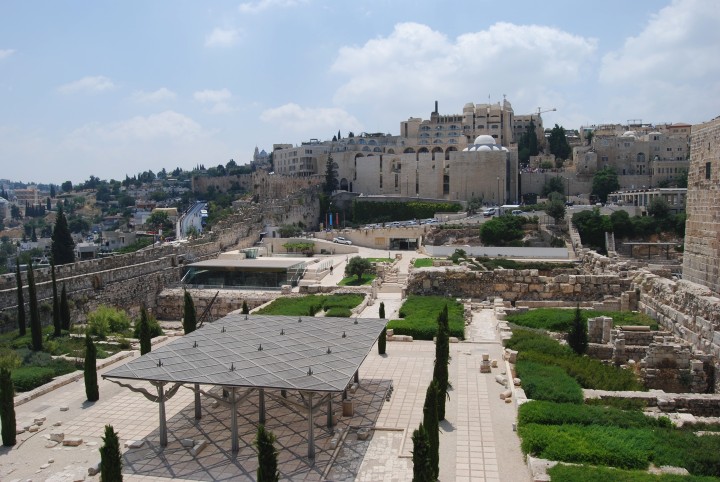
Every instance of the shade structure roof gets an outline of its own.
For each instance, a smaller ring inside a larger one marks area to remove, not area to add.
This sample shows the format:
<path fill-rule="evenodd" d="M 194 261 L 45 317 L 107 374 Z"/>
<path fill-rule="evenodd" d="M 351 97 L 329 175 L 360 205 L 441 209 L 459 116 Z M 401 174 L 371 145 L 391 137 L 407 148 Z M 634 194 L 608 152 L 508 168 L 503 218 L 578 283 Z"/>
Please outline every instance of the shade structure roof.
<path fill-rule="evenodd" d="M 300 317 L 231 314 L 104 374 L 103 378 L 216 385 L 230 387 L 266 388 L 321 392 L 339 392 L 345 389 L 372 347 L 388 320 L 372 318 Z"/>

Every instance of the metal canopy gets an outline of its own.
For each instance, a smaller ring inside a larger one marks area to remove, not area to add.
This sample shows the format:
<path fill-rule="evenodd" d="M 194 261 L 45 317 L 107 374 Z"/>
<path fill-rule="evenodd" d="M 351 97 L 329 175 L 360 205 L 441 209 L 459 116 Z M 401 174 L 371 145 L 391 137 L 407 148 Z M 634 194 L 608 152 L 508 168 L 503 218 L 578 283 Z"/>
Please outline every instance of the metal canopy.
<path fill-rule="evenodd" d="M 273 389 L 321 392 L 340 392 L 344 390 L 369 352 L 387 322 L 383 319 L 273 316 L 231 314 L 104 374 L 102 378 L 138 380 L 191 384 L 203 384 L 261 389 Z"/>

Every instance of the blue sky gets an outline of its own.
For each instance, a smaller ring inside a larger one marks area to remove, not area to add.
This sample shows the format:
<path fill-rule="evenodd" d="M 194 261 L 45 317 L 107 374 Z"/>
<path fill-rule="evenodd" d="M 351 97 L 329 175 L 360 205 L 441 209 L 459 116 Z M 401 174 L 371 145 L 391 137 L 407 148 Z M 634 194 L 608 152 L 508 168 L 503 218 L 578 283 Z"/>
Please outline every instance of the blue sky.
<path fill-rule="evenodd" d="M 644 122 L 704 122 L 720 115 L 720 9 L 716 0 L 607 0 L 603 2 L 458 0 L 451 2 L 416 0 L 320 0 L 186 1 L 48 1 L 6 0 L 0 3 L 0 177 L 27 182 L 78 182 L 91 176 L 120 179 L 141 171 L 219 165 L 233 159 L 239 164 L 250 162 L 255 145 L 270 151 L 273 143 L 299 143 L 310 138 L 329 139 L 338 131 L 399 133 L 399 123 L 411 116 L 427 118 L 437 100 L 442 114 L 460 113 L 466 102 L 499 102 L 505 94 L 518 115 L 552 107 L 558 110 L 544 115 L 546 125 L 560 124 L 568 128 L 640 118 Z"/>

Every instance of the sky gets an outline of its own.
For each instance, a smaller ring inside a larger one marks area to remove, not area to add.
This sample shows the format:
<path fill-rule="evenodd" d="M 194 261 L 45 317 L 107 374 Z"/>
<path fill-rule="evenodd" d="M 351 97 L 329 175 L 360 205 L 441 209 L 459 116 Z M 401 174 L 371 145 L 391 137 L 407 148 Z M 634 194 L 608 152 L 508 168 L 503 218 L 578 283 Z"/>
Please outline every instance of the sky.
<path fill-rule="evenodd" d="M 517 0 L 509 2 L 478 0 L 267 0 L 198 2 L 194 0 L 108 1 L 3 0 L 0 4 L 0 179 L 45 183 L 80 182 L 93 175 L 103 179 L 123 179 L 143 171 L 224 165 L 232 158 L 238 165 L 250 162 L 256 146 L 271 152 L 273 142 L 297 144 L 312 138 L 326 140 L 338 133 L 383 132 L 398 135 L 400 122 L 411 117 L 428 118 L 438 100 L 440 114 L 460 114 L 464 104 L 510 101 L 517 115 L 556 108 L 543 115 L 544 124 L 569 128 L 637 119 L 645 123 L 704 122 L 720 115 L 720 10 L 717 0 L 607 0 L 599 2 Z"/>

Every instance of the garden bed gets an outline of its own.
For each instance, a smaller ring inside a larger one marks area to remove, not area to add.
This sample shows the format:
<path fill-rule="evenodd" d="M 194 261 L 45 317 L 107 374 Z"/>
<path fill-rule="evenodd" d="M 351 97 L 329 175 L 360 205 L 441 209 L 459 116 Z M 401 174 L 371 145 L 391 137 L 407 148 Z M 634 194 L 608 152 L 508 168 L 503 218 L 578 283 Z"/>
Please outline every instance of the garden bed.
<path fill-rule="evenodd" d="M 559 332 L 566 332 L 570 329 L 575 313 L 575 309 L 551 308 L 539 308 L 522 313 L 513 313 L 507 315 L 507 321 L 516 325 L 536 329 L 540 329 Z M 657 322 L 643 313 L 625 312 L 600 311 L 581 309 L 581 316 L 584 322 L 589 318 L 603 316 L 612 317 L 614 326 L 648 326 L 653 330 L 657 330 L 658 326 Z"/>
<path fill-rule="evenodd" d="M 410 295 L 399 310 L 400 319 L 391 320 L 386 328 L 393 329 L 395 335 L 408 335 L 420 340 L 432 340 L 437 333 L 437 319 L 444 306 L 448 305 L 450 336 L 464 339 L 464 308 L 462 304 L 453 299 L 437 296 L 424 296 Z"/>
<path fill-rule="evenodd" d="M 276 299 L 267 306 L 255 312 L 256 314 L 272 315 L 295 316 L 313 316 L 321 310 L 333 313 L 346 313 L 362 303 L 364 296 L 357 294 L 334 294 L 332 295 L 309 295 L 301 297 L 283 298 Z M 342 316 L 337 314 L 330 314 L 326 313 L 326 316 Z"/>

